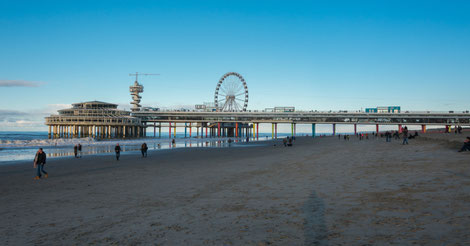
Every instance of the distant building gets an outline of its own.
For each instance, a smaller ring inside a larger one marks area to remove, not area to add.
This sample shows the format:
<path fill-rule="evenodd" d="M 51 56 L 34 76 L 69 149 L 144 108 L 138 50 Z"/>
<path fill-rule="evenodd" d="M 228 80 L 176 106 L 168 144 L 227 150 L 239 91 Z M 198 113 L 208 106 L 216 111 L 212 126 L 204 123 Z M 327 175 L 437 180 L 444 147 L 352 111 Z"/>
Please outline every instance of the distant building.
<path fill-rule="evenodd" d="M 375 108 L 366 108 L 365 111 L 367 113 L 400 113 L 401 109 L 401 107 L 399 106 L 379 106 Z"/>
<path fill-rule="evenodd" d="M 144 107 L 143 106 L 142 111 L 160 111 L 160 108 L 148 107 Z"/>
<path fill-rule="evenodd" d="M 195 105 L 195 107 L 196 111 L 213 112 L 217 111 L 217 108 L 216 108 L 214 103 L 212 102 L 204 102 L 203 104 L 199 104 Z"/>
<path fill-rule="evenodd" d="M 295 112 L 295 107 L 275 107 L 273 108 L 265 108 L 264 112 Z"/>

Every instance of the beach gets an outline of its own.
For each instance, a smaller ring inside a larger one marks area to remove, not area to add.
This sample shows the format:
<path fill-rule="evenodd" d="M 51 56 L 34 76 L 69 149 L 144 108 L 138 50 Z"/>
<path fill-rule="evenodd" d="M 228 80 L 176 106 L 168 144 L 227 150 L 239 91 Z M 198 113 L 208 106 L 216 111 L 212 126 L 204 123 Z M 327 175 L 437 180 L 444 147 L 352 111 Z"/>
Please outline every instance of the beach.
<path fill-rule="evenodd" d="M 271 245 L 470 245 L 470 152 L 456 153 L 464 139 L 470 133 L 460 134 L 427 133 L 404 146 L 399 139 L 387 144 L 384 138 L 371 137 L 361 141 L 353 135 L 349 141 L 333 137 L 297 137 L 293 147 L 284 147 L 280 139 L 244 148 L 186 148 L 150 151 L 147 158 L 142 158 L 139 153 L 122 155 L 120 160 L 116 161 L 113 154 L 85 156 L 79 160 L 70 157 L 50 159 L 45 166 L 50 178 L 36 181 L 32 161 L 1 166 L 0 174 L 1 208 L 0 235 L 1 245 Z"/>

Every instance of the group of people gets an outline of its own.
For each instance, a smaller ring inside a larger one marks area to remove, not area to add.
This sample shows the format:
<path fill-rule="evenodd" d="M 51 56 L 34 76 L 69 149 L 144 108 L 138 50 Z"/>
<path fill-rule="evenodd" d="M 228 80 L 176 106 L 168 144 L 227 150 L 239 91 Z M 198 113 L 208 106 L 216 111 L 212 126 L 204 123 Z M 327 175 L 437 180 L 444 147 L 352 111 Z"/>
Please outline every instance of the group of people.
<path fill-rule="evenodd" d="M 458 132 L 458 134 L 462 134 L 462 132 L 463 128 L 461 126 L 457 126 L 457 128 L 456 126 L 454 131 L 456 135 Z M 446 133 L 449 133 L 447 130 Z"/>
<path fill-rule="evenodd" d="M 404 127 L 402 130 L 402 136 L 403 138 L 402 145 L 409 144 L 408 140 L 411 139 L 413 139 L 419 136 L 418 132 L 416 130 L 415 132 L 412 136 L 412 134 L 409 134 L 409 131 L 407 127 Z M 393 135 L 391 131 L 387 131 L 382 135 L 386 137 L 386 142 L 391 142 L 391 138 L 400 139 L 400 133 L 397 131 L 393 132 Z"/>
<path fill-rule="evenodd" d="M 357 137 L 360 139 L 358 140 L 369 139 L 369 137 L 368 133 L 363 134 L 365 133 L 357 133 L 356 136 Z"/>
<path fill-rule="evenodd" d="M 147 156 L 148 147 L 146 143 L 145 142 L 141 145 L 141 149 L 142 158 L 146 158 Z M 118 162 L 120 157 L 120 151 L 121 153 L 122 149 L 118 142 L 115 147 L 115 151 L 116 159 Z"/>
<path fill-rule="evenodd" d="M 283 139 L 283 144 L 285 147 L 288 146 L 290 147 L 293 146 L 293 142 L 295 139 L 295 137 L 294 136 L 290 137 L 289 136 Z"/>

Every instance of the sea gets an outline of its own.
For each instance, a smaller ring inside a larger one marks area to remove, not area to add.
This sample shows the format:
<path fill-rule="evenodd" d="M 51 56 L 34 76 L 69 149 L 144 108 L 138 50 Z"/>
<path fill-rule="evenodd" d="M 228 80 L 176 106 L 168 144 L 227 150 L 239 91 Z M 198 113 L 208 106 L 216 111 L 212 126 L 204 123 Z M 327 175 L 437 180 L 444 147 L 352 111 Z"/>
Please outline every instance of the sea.
<path fill-rule="evenodd" d="M 112 154 L 117 143 L 122 147 L 122 154 L 137 153 L 140 151 L 140 146 L 145 142 L 149 146 L 149 151 L 179 148 L 192 148 L 196 147 L 211 148 L 238 147 L 255 146 L 243 144 L 247 138 L 211 138 L 185 137 L 184 133 L 177 133 L 175 139 L 176 144 L 172 144 L 172 140 L 168 136 L 159 138 L 153 137 L 153 133 L 144 138 L 122 139 L 107 139 L 101 140 L 88 137 L 86 138 L 68 138 L 48 139 L 48 132 L 36 131 L 0 131 L 0 164 L 13 164 L 22 161 L 33 160 L 38 148 L 42 148 L 49 158 L 64 158 L 74 156 L 73 147 L 77 144 L 82 144 L 82 155 L 101 155 Z M 256 141 L 261 143 L 266 140 L 271 140 L 271 134 L 260 133 L 257 139 L 249 138 L 250 142 Z M 278 138 L 284 137 L 290 135 L 279 133 Z"/>

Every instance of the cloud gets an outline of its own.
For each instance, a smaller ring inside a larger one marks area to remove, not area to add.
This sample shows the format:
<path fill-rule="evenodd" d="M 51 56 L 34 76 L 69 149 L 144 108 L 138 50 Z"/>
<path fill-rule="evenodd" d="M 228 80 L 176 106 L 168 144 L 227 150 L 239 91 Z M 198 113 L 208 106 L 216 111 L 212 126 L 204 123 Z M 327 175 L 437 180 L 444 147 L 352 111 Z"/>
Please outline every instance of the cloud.
<path fill-rule="evenodd" d="M 4 110 L 0 109 L 0 117 L 17 116 L 21 116 L 28 115 L 24 112 L 13 110 Z"/>
<path fill-rule="evenodd" d="M 0 87 L 38 87 L 44 84 L 45 83 L 39 82 L 30 81 L 16 80 L 0 80 Z"/>
<path fill-rule="evenodd" d="M 44 117 L 48 116 L 52 114 L 57 114 L 57 110 L 71 107 L 71 104 L 49 104 L 45 106 L 45 107 L 23 111 L 13 110 L 0 109 L 0 131 L 19 130 L 43 130 L 47 129 L 45 123 Z"/>

